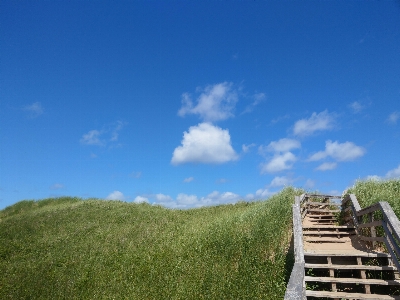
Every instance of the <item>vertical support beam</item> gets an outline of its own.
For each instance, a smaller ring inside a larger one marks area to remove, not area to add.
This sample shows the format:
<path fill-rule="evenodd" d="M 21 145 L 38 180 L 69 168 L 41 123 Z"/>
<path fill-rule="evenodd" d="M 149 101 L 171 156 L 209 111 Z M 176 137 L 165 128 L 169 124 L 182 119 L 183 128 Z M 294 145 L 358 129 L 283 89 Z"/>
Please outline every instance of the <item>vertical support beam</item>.
<path fill-rule="evenodd" d="M 366 294 L 371 294 L 370 287 L 369 283 L 364 285 L 365 291 Z M 360 275 L 361 279 L 366 279 L 366 271 L 364 270 L 360 270 Z M 358 265 L 362 265 L 362 261 L 361 257 L 357 257 L 357 263 Z"/>
<path fill-rule="evenodd" d="M 337 292 L 337 287 L 336 283 L 331 283 L 331 286 L 332 292 Z M 332 264 L 332 260 L 330 256 L 327 256 L 327 262 L 330 267 Z M 330 277 L 334 277 L 334 269 L 329 269 L 329 273 Z"/>
<path fill-rule="evenodd" d="M 375 226 L 372 226 L 370 227 L 371 237 L 376 237 L 376 231 Z M 373 212 L 369 213 L 368 216 L 369 222 L 373 222 L 374 220 Z M 377 241 L 372 241 L 373 250 L 374 248 L 375 250 L 376 242 Z"/>

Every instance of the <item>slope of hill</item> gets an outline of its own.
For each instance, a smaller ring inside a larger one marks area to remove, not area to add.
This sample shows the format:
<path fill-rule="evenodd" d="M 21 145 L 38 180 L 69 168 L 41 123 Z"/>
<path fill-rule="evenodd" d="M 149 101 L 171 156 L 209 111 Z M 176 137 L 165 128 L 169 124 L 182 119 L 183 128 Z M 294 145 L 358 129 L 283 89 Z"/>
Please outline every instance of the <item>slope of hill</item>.
<path fill-rule="evenodd" d="M 288 187 L 268 200 L 250 203 L 240 202 L 234 205 L 225 205 L 187 210 L 171 210 L 158 206 L 91 199 L 65 198 L 49 199 L 38 201 L 23 201 L 0 211 L 0 295 L 1 299 L 145 299 L 282 299 L 286 288 L 286 281 L 291 272 L 293 255 L 288 252 L 291 237 L 292 219 L 291 206 L 295 197 L 304 191 Z"/>

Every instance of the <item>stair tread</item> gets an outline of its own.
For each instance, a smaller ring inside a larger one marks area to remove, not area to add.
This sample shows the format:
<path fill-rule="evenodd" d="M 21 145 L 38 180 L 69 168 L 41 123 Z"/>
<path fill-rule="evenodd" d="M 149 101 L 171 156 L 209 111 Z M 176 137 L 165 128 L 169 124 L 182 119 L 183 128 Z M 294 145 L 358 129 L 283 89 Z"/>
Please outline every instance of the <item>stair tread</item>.
<path fill-rule="evenodd" d="M 354 232 L 338 231 L 340 232 L 332 231 L 303 231 L 303 235 L 349 235 L 354 234 Z"/>
<path fill-rule="evenodd" d="M 391 280 L 371 279 L 349 278 L 343 278 L 327 277 L 323 277 L 305 276 L 305 281 L 308 282 L 320 282 L 341 283 L 355 283 L 362 284 L 389 285 L 400 285 L 400 280 Z"/>
<path fill-rule="evenodd" d="M 326 264 L 319 264 L 305 263 L 305 267 L 307 268 L 314 269 L 348 269 L 353 270 L 351 269 L 364 270 L 373 270 L 394 271 L 397 269 L 393 266 L 378 266 L 358 265 L 346 265 L 330 264 L 332 265 Z"/>
<path fill-rule="evenodd" d="M 303 256 L 329 256 L 333 257 L 338 256 L 361 257 L 391 257 L 390 254 L 379 252 L 358 251 L 345 251 L 343 252 L 327 251 L 309 252 L 305 251 Z"/>
<path fill-rule="evenodd" d="M 400 296 L 383 295 L 377 294 L 370 294 L 356 293 L 340 292 L 322 291 L 318 291 L 306 290 L 306 296 L 309 297 L 325 297 L 330 298 L 351 299 L 358 299 L 379 300 L 400 300 Z"/>
<path fill-rule="evenodd" d="M 341 229 L 354 229 L 354 226 L 346 226 L 340 225 L 342 226 L 334 225 L 314 225 L 310 226 L 303 226 L 303 229 L 310 229 L 317 228 L 324 229 L 328 228 Z"/>
<path fill-rule="evenodd" d="M 337 243 L 343 243 L 351 241 L 349 239 L 341 238 L 334 238 L 320 237 L 322 238 L 316 237 L 305 237 L 304 241 L 307 242 L 320 242 Z"/>
<path fill-rule="evenodd" d="M 341 212 L 341 210 L 337 210 L 321 209 L 307 209 L 307 212 L 321 212 L 334 213 Z"/>

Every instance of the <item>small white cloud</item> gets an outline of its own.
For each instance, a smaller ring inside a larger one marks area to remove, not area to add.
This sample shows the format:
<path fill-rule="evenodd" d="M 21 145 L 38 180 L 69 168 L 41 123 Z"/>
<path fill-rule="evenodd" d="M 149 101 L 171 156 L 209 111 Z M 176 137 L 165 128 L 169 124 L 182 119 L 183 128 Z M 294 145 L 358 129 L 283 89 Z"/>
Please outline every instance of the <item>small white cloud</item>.
<path fill-rule="evenodd" d="M 33 118 L 37 117 L 42 114 L 43 114 L 44 110 L 40 102 L 39 102 L 32 103 L 34 104 L 24 106 L 22 109 L 29 112 L 31 117 Z"/>
<path fill-rule="evenodd" d="M 216 180 L 216 183 L 221 184 L 228 182 L 228 180 L 224 178 L 219 178 L 221 179 Z"/>
<path fill-rule="evenodd" d="M 195 179 L 192 177 L 187 177 L 189 178 L 185 178 L 183 181 L 183 182 L 188 183 L 193 181 Z"/>
<path fill-rule="evenodd" d="M 84 134 L 80 141 L 82 144 L 89 145 L 95 145 L 102 146 L 104 143 L 100 139 L 101 132 L 97 130 L 91 130 L 86 134 Z"/>
<path fill-rule="evenodd" d="M 155 195 L 155 198 L 157 202 L 169 202 L 174 200 L 168 195 L 166 195 L 161 193 L 160 193 Z"/>
<path fill-rule="evenodd" d="M 149 202 L 148 198 L 142 196 L 139 196 L 135 197 L 135 198 L 133 202 L 136 203 L 149 203 Z"/>
<path fill-rule="evenodd" d="M 296 160 L 296 158 L 294 154 L 290 152 L 285 152 L 287 153 L 279 154 L 275 154 L 273 158 L 267 163 L 262 164 L 261 169 L 261 174 L 267 173 L 265 172 L 272 173 L 279 172 L 284 170 L 291 169 L 293 164 Z"/>
<path fill-rule="evenodd" d="M 136 171 L 132 172 L 130 175 L 129 173 L 129 177 L 134 178 L 140 178 L 142 176 L 142 172 L 138 171 Z"/>
<path fill-rule="evenodd" d="M 322 171 L 332 170 L 336 168 L 337 167 L 337 163 L 333 162 L 326 162 L 324 163 L 323 163 L 319 166 L 315 169 L 317 170 Z"/>
<path fill-rule="evenodd" d="M 307 179 L 304 185 L 305 190 L 306 189 L 310 189 L 314 187 L 315 185 L 315 181 L 311 180 L 312 179 Z"/>
<path fill-rule="evenodd" d="M 253 111 L 255 107 L 265 100 L 266 97 L 264 93 L 257 93 L 252 96 L 253 100 L 254 99 L 252 103 L 246 107 L 244 111 L 241 114 L 249 113 Z"/>
<path fill-rule="evenodd" d="M 218 127 L 208 123 L 202 123 L 197 126 L 190 127 L 188 132 L 184 132 L 183 139 L 179 147 L 175 148 L 171 162 L 174 165 L 186 163 L 205 163 L 218 164 L 227 162 L 237 160 L 238 156 L 232 147 L 229 132 L 228 130 L 224 130 Z"/>
<path fill-rule="evenodd" d="M 117 121 L 114 125 L 113 123 L 111 127 L 108 131 L 112 134 L 111 135 L 110 141 L 114 141 L 113 142 L 117 141 L 119 136 L 119 132 L 126 124 L 126 123 L 121 121 Z"/>
<path fill-rule="evenodd" d="M 351 142 L 338 143 L 337 141 L 333 142 L 331 140 L 327 140 L 325 147 L 325 151 L 321 151 L 314 154 L 307 161 L 317 161 L 325 158 L 329 156 L 333 158 L 338 161 L 351 161 L 355 159 L 364 155 L 366 151 L 364 148 L 360 147 Z"/>
<path fill-rule="evenodd" d="M 398 167 L 394 169 L 387 172 L 386 177 L 389 178 L 396 178 L 400 177 L 400 164 Z"/>
<path fill-rule="evenodd" d="M 391 113 L 387 119 L 387 123 L 392 124 L 397 124 L 398 119 L 399 121 L 400 116 L 400 112 L 396 111 L 392 113 Z"/>
<path fill-rule="evenodd" d="M 243 144 L 242 146 L 242 150 L 244 154 L 245 153 L 249 152 L 252 147 L 256 146 L 256 144 L 254 143 L 252 143 L 248 145 Z"/>
<path fill-rule="evenodd" d="M 278 177 L 280 176 L 276 176 L 271 182 L 269 186 L 272 187 L 276 187 L 289 185 L 289 184 L 293 181 L 288 178 L 284 176 Z"/>
<path fill-rule="evenodd" d="M 238 95 L 236 90 L 233 85 L 233 83 L 224 82 L 214 85 L 210 85 L 203 89 L 199 88 L 197 89 L 202 92 L 197 100 L 197 104 L 195 107 L 190 95 L 187 93 L 182 94 L 182 106 L 178 113 L 178 115 L 182 117 L 188 114 L 197 114 L 206 122 L 213 122 L 227 119 L 234 116 L 233 111 L 238 100 Z"/>
<path fill-rule="evenodd" d="M 353 110 L 353 113 L 359 113 L 366 107 L 362 105 L 359 101 L 356 101 L 352 103 L 348 106 Z"/>
<path fill-rule="evenodd" d="M 379 176 L 377 175 L 368 175 L 366 178 L 366 180 L 379 181 L 383 179 Z"/>
<path fill-rule="evenodd" d="M 264 146 L 263 150 L 266 150 L 270 152 L 287 152 L 293 149 L 301 148 L 301 143 L 298 141 L 293 139 L 283 138 L 281 140 L 269 142 L 271 143 L 265 148 Z"/>
<path fill-rule="evenodd" d="M 106 200 L 121 200 L 121 201 L 125 199 L 125 198 L 122 192 L 116 190 L 109 194 L 106 198 Z"/>
<path fill-rule="evenodd" d="M 59 183 L 56 183 L 51 186 L 50 187 L 51 190 L 55 190 L 64 188 L 64 185 Z"/>
<path fill-rule="evenodd" d="M 309 119 L 301 119 L 295 123 L 293 131 L 295 135 L 299 136 L 303 136 L 310 135 L 317 131 L 320 131 L 332 129 L 334 127 L 335 117 L 333 114 L 329 114 L 327 110 L 326 110 L 318 114 L 314 112 Z"/>

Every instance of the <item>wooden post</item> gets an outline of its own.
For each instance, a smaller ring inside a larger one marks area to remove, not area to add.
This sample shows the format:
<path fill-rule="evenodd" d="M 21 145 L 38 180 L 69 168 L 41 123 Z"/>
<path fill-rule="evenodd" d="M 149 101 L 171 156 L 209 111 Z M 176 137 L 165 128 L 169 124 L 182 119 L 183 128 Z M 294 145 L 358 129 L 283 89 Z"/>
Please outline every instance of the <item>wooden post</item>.
<path fill-rule="evenodd" d="M 371 226 L 370 229 L 371 237 L 376 237 L 376 233 L 375 226 Z M 368 220 L 370 223 L 374 221 L 374 219 L 373 212 L 372 212 L 368 214 Z M 377 241 L 372 241 L 373 250 L 374 248 L 375 250 L 376 242 Z"/>

